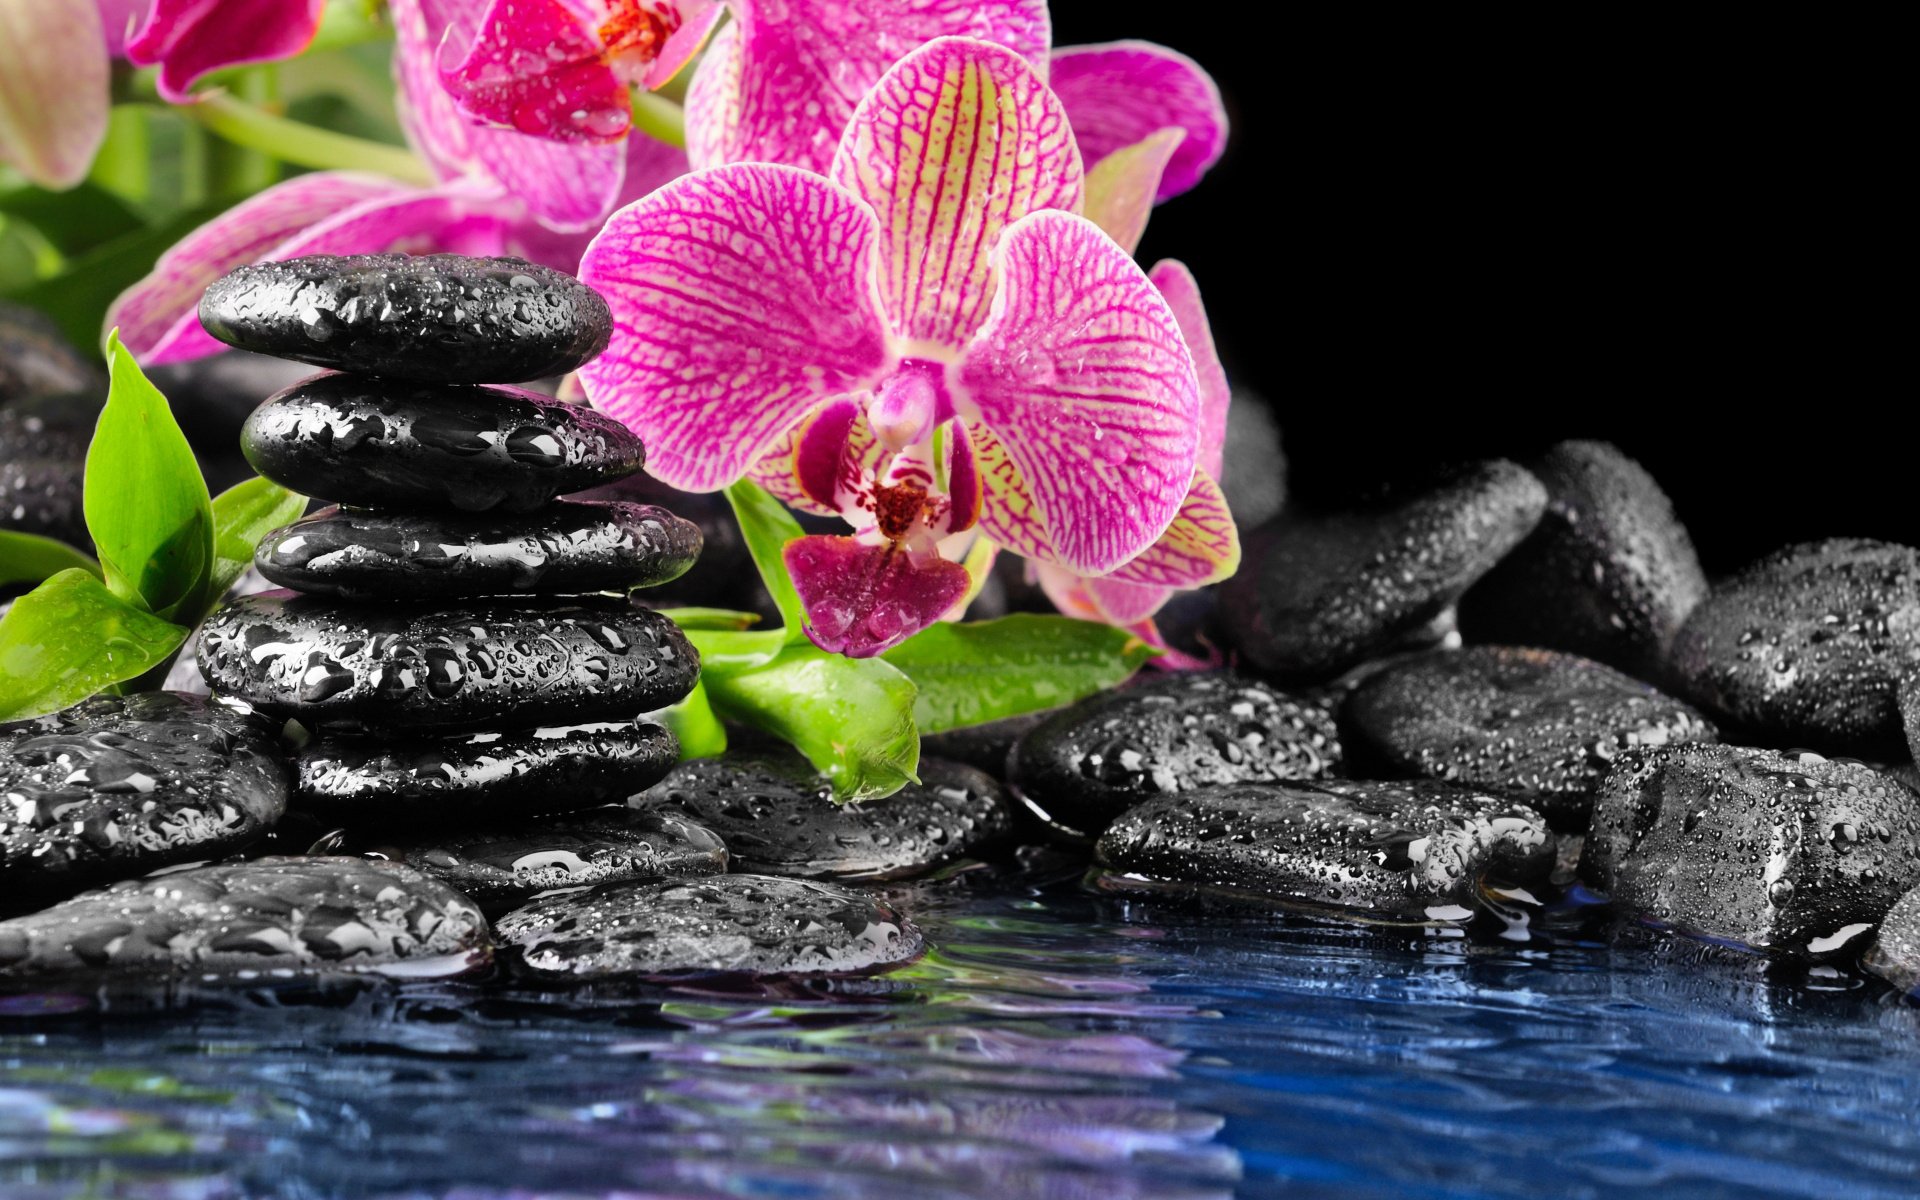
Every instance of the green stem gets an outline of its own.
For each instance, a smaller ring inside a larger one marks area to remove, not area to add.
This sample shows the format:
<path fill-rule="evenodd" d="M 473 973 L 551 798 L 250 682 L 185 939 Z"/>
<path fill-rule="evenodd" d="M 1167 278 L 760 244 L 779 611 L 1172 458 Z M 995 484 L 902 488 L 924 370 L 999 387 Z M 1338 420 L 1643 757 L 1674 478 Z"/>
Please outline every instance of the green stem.
<path fill-rule="evenodd" d="M 425 166 L 407 150 L 361 138 L 339 134 L 268 113 L 224 93 L 214 92 L 178 109 L 221 138 L 240 146 L 260 150 L 282 161 L 312 168 L 368 170 L 410 183 L 428 187 L 435 181 Z"/>
<path fill-rule="evenodd" d="M 657 93 L 635 90 L 632 107 L 634 129 L 668 145 L 684 148 L 686 143 L 684 109 L 677 103 Z"/>
<path fill-rule="evenodd" d="M 319 53 L 392 38 L 393 32 L 391 25 L 383 19 L 378 6 L 373 3 L 329 3 L 323 10 L 322 17 L 314 38 L 304 53 Z"/>

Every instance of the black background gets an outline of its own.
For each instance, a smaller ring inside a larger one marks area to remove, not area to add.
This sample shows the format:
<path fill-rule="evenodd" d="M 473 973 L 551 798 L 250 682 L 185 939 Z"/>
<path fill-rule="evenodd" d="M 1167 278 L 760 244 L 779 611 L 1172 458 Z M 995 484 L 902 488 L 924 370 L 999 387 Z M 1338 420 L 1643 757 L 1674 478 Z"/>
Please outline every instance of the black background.
<path fill-rule="evenodd" d="M 1142 263 L 1178 256 L 1196 272 L 1233 382 L 1268 399 L 1283 428 L 1296 500 L 1311 505 L 1438 462 L 1496 455 L 1522 457 L 1562 437 L 1604 437 L 1640 460 L 1666 487 L 1715 575 L 1787 543 L 1843 534 L 1920 543 L 1910 356 L 1894 349 L 1912 339 L 1911 259 L 1903 165 L 1912 141 L 1872 43 L 1889 31 L 1744 24 L 1685 29 L 1663 16 L 1417 16 L 1395 9 L 1302 19 L 1285 6 L 1111 4 L 1064 0 L 1053 5 L 1056 46 L 1141 37 L 1190 53 L 1218 79 L 1235 125 L 1226 158 L 1197 189 L 1158 208 L 1139 253 Z"/>

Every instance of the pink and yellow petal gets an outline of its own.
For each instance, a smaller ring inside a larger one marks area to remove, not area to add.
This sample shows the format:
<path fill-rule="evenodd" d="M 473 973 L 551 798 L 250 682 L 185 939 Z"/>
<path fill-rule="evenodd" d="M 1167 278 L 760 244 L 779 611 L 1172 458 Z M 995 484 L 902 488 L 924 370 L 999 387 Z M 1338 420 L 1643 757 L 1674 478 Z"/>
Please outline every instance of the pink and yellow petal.
<path fill-rule="evenodd" d="M 1178 589 L 1197 588 L 1229 578 L 1237 569 L 1242 555 L 1236 526 L 1226 500 L 1217 483 L 1205 471 L 1195 469 L 1191 488 L 1175 519 L 1151 547 L 1103 577 L 1116 583 Z"/>
<path fill-rule="evenodd" d="M 1036 212 L 1009 227 L 995 254 L 1000 282 L 991 317 L 969 346 L 958 372 L 973 416 L 991 433 L 991 445 L 975 439 L 985 491 L 981 526 L 1009 549 L 1087 575 L 1106 574 L 1151 546 L 1176 517 L 1192 482 L 1197 454 L 1198 388 L 1190 356 L 1168 305 L 1130 257 L 1084 218 L 1061 212 Z"/>
<path fill-rule="evenodd" d="M 561 0 L 493 0 L 480 18 L 476 35 L 462 43 L 450 43 L 442 52 L 438 73 L 441 84 L 462 111 L 483 122 L 550 140 L 593 143 L 620 139 L 632 123 L 627 88 L 606 59 L 603 41 L 587 12 Z M 649 20 L 660 18 L 629 4 Z M 662 28 L 658 35 L 663 45 L 667 34 Z"/>
<path fill-rule="evenodd" d="M 872 472 L 881 451 L 863 417 L 865 393 L 836 397 L 817 405 L 754 466 L 751 478 L 790 506 L 816 515 L 837 516 L 843 513 L 842 496 Z"/>
<path fill-rule="evenodd" d="M 816 536 L 798 538 L 786 545 L 782 557 L 806 611 L 805 634 L 821 649 L 858 659 L 878 655 L 935 623 L 965 596 L 971 584 L 967 569 L 930 551 L 917 551 L 898 544 L 874 544 L 851 537 Z"/>
<path fill-rule="evenodd" d="M 649 66 L 642 83 L 648 90 L 657 90 L 669 82 L 690 62 L 697 56 L 725 12 L 725 5 L 718 0 L 678 0 L 677 7 L 680 24 L 671 34 Z"/>
<path fill-rule="evenodd" d="M 108 128 L 110 72 L 100 13 L 92 0 L 7 0 L 0 4 L 0 163 L 12 165 L 34 184 L 58 190 L 74 186 L 85 177 Z"/>
<path fill-rule="evenodd" d="M 986 42 L 948 37 L 928 44 L 895 64 L 865 98 L 851 120 L 833 163 L 834 179 L 867 202 L 877 214 L 883 239 L 882 287 L 892 328 L 903 339 L 957 349 L 983 324 L 994 298 L 992 255 L 1007 226 L 1029 213 L 1050 209 L 1079 210 L 1082 196 L 1081 164 L 1064 111 L 1040 77 L 1017 53 Z"/>
<path fill-rule="evenodd" d="M 873 279 L 879 242 L 870 210 L 817 175 L 769 164 L 743 164 L 686 176 L 615 214 L 582 259 L 580 276 L 609 299 L 615 326 L 609 350 L 580 373 L 593 404 L 628 424 L 648 444 L 650 473 L 685 491 L 714 491 L 742 477 L 822 400 L 868 388 L 884 374 L 891 361 Z"/>
<path fill-rule="evenodd" d="M 1199 289 L 1189 269 L 1176 259 L 1158 261 L 1148 272 L 1148 278 L 1162 294 L 1174 316 L 1193 359 L 1199 390 L 1199 467 L 1216 480 L 1221 476 L 1224 458 L 1224 445 L 1231 394 Z"/>
<path fill-rule="evenodd" d="M 1143 41 L 1124 41 L 1106 44 L 1069 47 L 1053 52 L 1051 83 L 1068 112 L 1087 163 L 1092 164 L 1169 126 L 1180 127 L 1187 135 L 1173 155 L 1158 185 L 1157 199 L 1163 201 L 1192 188 L 1222 155 L 1227 142 L 1228 120 L 1218 89 L 1211 77 L 1192 59 L 1168 48 Z"/>
<path fill-rule="evenodd" d="M 1117 151 L 1094 163 L 1087 171 L 1084 214 L 1127 252 L 1134 252 L 1145 230 L 1164 171 L 1185 135 L 1177 126 L 1157 131 L 1141 141 Z"/>

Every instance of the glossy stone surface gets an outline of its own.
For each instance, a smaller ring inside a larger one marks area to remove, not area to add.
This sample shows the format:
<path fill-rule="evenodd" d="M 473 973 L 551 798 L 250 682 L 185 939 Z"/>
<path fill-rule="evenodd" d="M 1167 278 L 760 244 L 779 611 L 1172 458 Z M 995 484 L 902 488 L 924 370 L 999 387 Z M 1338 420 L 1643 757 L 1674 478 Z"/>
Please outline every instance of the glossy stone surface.
<path fill-rule="evenodd" d="M 1412 657 L 1371 676 L 1355 690 L 1343 709 L 1343 723 L 1354 757 L 1384 774 L 1442 779 L 1527 800 L 1563 830 L 1583 829 L 1593 796 L 1614 759 L 1630 748 L 1718 740 L 1714 726 L 1692 707 L 1601 663 L 1556 651 L 1509 647 L 1476 646 Z"/>
<path fill-rule="evenodd" d="M 375 839 L 372 849 L 439 880 L 493 912 L 517 907 L 553 889 L 576 888 L 621 880 L 712 875 L 728 871 L 728 848 L 712 831 L 672 814 L 635 811 L 624 806 L 601 807 L 584 811 L 477 828 L 456 827 L 436 832 L 407 832 L 393 839 Z"/>
<path fill-rule="evenodd" d="M 922 735 L 922 755 L 975 767 L 998 779 L 1007 779 L 1011 752 L 1020 737 L 1050 718 L 1057 710 L 1042 710 L 969 726 Z"/>
<path fill-rule="evenodd" d="M 84 460 L 102 404 L 103 391 L 99 395 L 35 397 L 0 404 L 0 528 L 47 536 L 83 548 L 93 545 L 85 524 L 83 501 Z"/>
<path fill-rule="evenodd" d="M 23 398 L 97 391 L 104 396 L 105 379 L 98 364 L 84 356 L 68 343 L 51 320 L 31 309 L 0 300 L 0 405 Z"/>
<path fill-rule="evenodd" d="M 1707 583 L 1691 540 L 1664 491 L 1640 465 L 1608 442 L 1566 441 L 1525 464 L 1548 491 L 1548 506 L 1537 528 L 1464 596 L 1459 619 L 1467 641 L 1548 647 L 1580 654 L 1657 683 L 1663 676 L 1667 648 L 1684 619 L 1707 593 Z"/>
<path fill-rule="evenodd" d="M 380 254 L 352 256 L 314 256 L 238 267 L 206 289 L 199 308 L 201 323 L 214 337 L 242 349 L 356 373 L 433 383 L 519 382 L 568 373 L 600 354 L 611 333 L 611 313 L 602 297 L 570 276 L 517 259 Z"/>
<path fill-rule="evenodd" d="M 584 598 L 563 604 L 473 601 L 441 610 L 391 604 L 358 605 L 281 591 L 245 597 L 216 612 L 203 626 L 196 644 L 200 666 L 214 692 L 244 700 L 261 710 L 308 723 L 359 721 L 376 730 L 569 724 L 626 719 L 673 704 L 690 692 L 698 675 L 698 654 L 668 619 L 625 601 Z"/>
<path fill-rule="evenodd" d="M 355 858 L 303 856 L 197 867 L 119 883 L 83 894 L 39 913 L 0 922 L 0 989 L 58 981 L 71 984 L 109 982 L 118 978 L 164 976 L 178 981 L 252 983 L 346 972 L 377 972 L 409 977 L 454 974 L 485 962 L 491 950 L 487 924 L 476 904 L 410 867 Z"/>
<path fill-rule="evenodd" d="M 1766 744 L 1877 752 L 1901 744 L 1896 692 L 1899 679 L 1920 664 L 1920 551 L 1900 545 L 1863 539 L 1834 539 L 1788 547 L 1756 562 L 1720 585 L 1695 609 L 1674 640 L 1670 658 L 1681 693 L 1721 717 L 1729 731 Z"/>
<path fill-rule="evenodd" d="M 355 599 L 433 600 L 519 593 L 570 594 L 627 590 L 668 582 L 685 572 L 701 552 L 701 533 L 696 526 L 661 508 L 643 505 L 558 502 L 523 516 L 492 515 L 460 516 L 383 513 L 329 508 L 270 534 L 259 543 L 254 560 L 261 573 L 278 585 L 306 592 Z"/>
<path fill-rule="evenodd" d="M 831 790 L 802 757 L 695 759 L 680 765 L 634 802 L 649 809 L 681 813 L 723 838 L 738 869 L 756 873 L 823 879 L 895 879 L 921 874 L 951 861 L 969 857 L 1007 839 L 1014 829 L 1011 802 L 997 780 L 970 767 L 923 757 L 917 769 L 921 780 L 884 799 L 843 805 L 833 802 Z"/>
<path fill-rule="evenodd" d="M 1343 756 L 1331 714 L 1317 705 L 1232 673 L 1175 673 L 1093 696 L 1054 714 L 1020 739 L 1010 758 L 1009 779 L 1019 797 L 1058 829 L 1082 836 L 1094 836 L 1123 811 L 1142 800 L 1216 784 L 1313 779 L 1333 772 Z"/>
<path fill-rule="evenodd" d="M 679 748 L 671 732 L 653 723 L 628 721 L 526 730 L 414 736 L 393 741 L 322 734 L 301 750 L 296 760 L 295 805 L 340 821 L 468 819 L 480 815 L 529 815 L 589 808 L 621 800 L 658 780 L 675 763 Z"/>
<path fill-rule="evenodd" d="M 624 882 L 544 897 L 499 919 L 495 928 L 502 945 L 518 948 L 526 967 L 537 975 L 578 980 L 639 979 L 710 974 L 809 975 L 863 972 L 902 963 L 921 952 L 922 936 L 909 920 L 889 904 L 856 891 L 824 883 L 747 874 L 731 874 L 706 878 Z"/>
<path fill-rule="evenodd" d="M 259 840 L 286 809 L 289 773 L 267 723 L 193 696 L 153 691 L 124 697 L 98 696 L 57 714 L 0 724 L 0 888 L 40 889 L 137 875 L 168 864 L 229 854 Z"/>
<path fill-rule="evenodd" d="M 1220 621 L 1228 635 L 1253 665 L 1289 677 L 1326 679 L 1419 635 L 1533 529 L 1546 505 L 1546 491 L 1530 474 L 1511 462 L 1496 459 L 1459 472 L 1438 487 L 1363 511 L 1320 516 L 1286 512 L 1247 537 L 1245 564 L 1221 589 Z"/>
<path fill-rule="evenodd" d="M 645 455 L 640 441 L 619 422 L 583 406 L 566 404 L 520 388 L 416 384 L 330 374 L 314 377 L 272 397 L 252 413 L 242 430 L 242 449 L 257 472 L 301 494 L 358 507 L 526 512 L 558 497 L 640 471 Z"/>
<path fill-rule="evenodd" d="M 1920 881 L 1920 795 L 1861 764 L 1733 746 L 1690 745 L 1631 752 L 1609 774 L 1594 804 L 1592 826 L 1580 864 L 1580 876 L 1631 915 L 1694 934 L 1794 956 L 1856 956 L 1899 897 Z"/>
<path fill-rule="evenodd" d="M 1539 812 L 1510 800 L 1436 782 L 1325 781 L 1312 783 L 1228 785 L 1157 797 L 1127 811 L 1096 842 L 1097 887 L 1113 892 L 1144 891 L 1210 901 L 1296 906 L 1397 920 L 1456 922 L 1469 917 L 1484 875 L 1508 884 L 1544 879 L 1552 867 L 1555 841 Z"/>
<path fill-rule="evenodd" d="M 1863 958 L 1862 965 L 1904 992 L 1912 993 L 1920 990 L 1920 887 L 1915 887 L 1898 900 L 1880 924 L 1875 940 Z"/>

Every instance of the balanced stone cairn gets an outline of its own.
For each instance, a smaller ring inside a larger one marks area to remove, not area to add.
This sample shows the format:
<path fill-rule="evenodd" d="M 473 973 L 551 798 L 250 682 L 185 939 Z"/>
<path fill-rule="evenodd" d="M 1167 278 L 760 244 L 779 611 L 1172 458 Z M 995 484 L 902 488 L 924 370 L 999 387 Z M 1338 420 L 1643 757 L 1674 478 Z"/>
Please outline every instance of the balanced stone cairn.
<path fill-rule="evenodd" d="M 264 537 L 254 559 L 262 576 L 289 589 L 239 598 L 207 620 L 196 651 L 211 690 L 303 727 L 311 736 L 297 757 L 293 804 L 327 820 L 398 822 L 558 813 L 617 802 L 660 779 L 678 755 L 672 734 L 641 716 L 680 701 L 698 680 L 698 655 L 670 620 L 627 599 L 629 590 L 667 582 L 690 568 L 702 547 L 697 526 L 653 505 L 556 499 L 640 472 L 644 447 L 623 425 L 594 411 L 509 385 L 574 371 L 606 347 L 612 318 L 602 297 L 571 277 L 516 259 L 393 255 L 320 256 L 241 267 L 209 287 L 200 308 L 204 327 L 232 346 L 331 368 L 266 400 L 244 425 L 242 450 L 262 476 L 333 505 Z"/>

